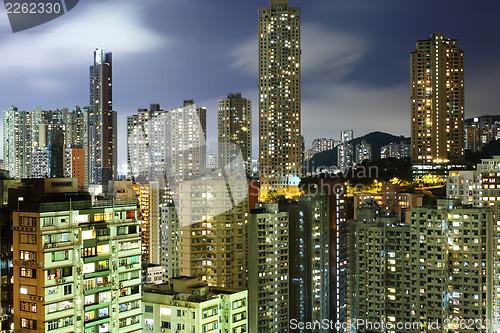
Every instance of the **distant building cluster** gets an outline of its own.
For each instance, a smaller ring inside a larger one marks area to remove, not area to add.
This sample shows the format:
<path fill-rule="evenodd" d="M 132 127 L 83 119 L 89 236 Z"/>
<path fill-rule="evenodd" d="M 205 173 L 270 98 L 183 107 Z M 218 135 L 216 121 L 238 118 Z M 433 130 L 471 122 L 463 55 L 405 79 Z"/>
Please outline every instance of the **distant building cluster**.
<path fill-rule="evenodd" d="M 406 144 L 403 142 L 399 142 L 401 143 L 391 143 L 388 145 L 383 146 L 380 153 L 381 155 L 381 159 L 394 158 L 400 159 L 407 158 L 411 157 L 411 146 L 410 144 Z"/>
<path fill-rule="evenodd" d="M 312 148 L 306 151 L 305 154 L 305 160 L 311 159 L 315 155 L 324 151 L 332 150 L 338 145 L 338 141 L 336 141 L 333 139 L 320 138 L 318 139 L 314 139 L 312 143 Z"/>
<path fill-rule="evenodd" d="M 37 107 L 32 111 L 20 111 L 17 107 L 12 107 L 3 113 L 4 167 L 12 177 L 27 178 L 62 177 L 66 175 L 79 179 L 79 186 L 88 185 L 88 176 L 85 171 L 87 160 L 85 156 L 81 154 L 81 150 L 88 148 L 88 127 L 87 118 L 89 109 L 76 107 L 72 112 L 67 109 L 47 111 Z"/>
<path fill-rule="evenodd" d="M 489 116 L 476 117 L 478 118 L 467 119 L 465 122 L 465 148 L 474 152 L 480 151 L 482 147 L 492 141 L 500 139 L 500 121 L 499 117 Z"/>
<path fill-rule="evenodd" d="M 32 111 L 21 111 L 16 106 L 4 111 L 3 120 L 4 167 L 14 177 L 24 178 L 63 177 L 70 176 L 78 179 L 81 187 L 93 187 L 93 191 L 100 192 L 109 182 L 117 177 L 116 112 L 112 110 L 112 66 L 111 53 L 98 49 L 94 53 L 94 62 L 90 69 L 90 106 L 81 108 L 77 107 L 71 112 L 66 108 L 55 110 L 43 110 L 39 106 Z"/>

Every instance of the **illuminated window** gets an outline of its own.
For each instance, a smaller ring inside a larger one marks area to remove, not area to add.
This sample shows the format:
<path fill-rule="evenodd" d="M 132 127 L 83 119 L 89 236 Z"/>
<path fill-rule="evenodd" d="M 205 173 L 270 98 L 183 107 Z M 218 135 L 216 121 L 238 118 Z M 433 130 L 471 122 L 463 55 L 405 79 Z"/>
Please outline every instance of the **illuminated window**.
<path fill-rule="evenodd" d="M 160 308 L 160 315 L 169 316 L 171 315 L 171 308 L 161 307 Z"/>
<path fill-rule="evenodd" d="M 93 239 L 96 237 L 96 233 L 95 230 L 85 230 L 83 231 L 82 232 L 82 240 Z"/>
<path fill-rule="evenodd" d="M 97 256 L 106 255 L 110 254 L 109 248 L 109 244 L 105 244 L 107 245 L 99 245 L 97 248 Z"/>

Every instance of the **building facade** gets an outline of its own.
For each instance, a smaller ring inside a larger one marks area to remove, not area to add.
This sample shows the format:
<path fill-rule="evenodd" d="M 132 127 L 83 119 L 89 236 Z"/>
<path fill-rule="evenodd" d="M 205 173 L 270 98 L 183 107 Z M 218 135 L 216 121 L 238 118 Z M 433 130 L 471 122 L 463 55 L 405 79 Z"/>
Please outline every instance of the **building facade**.
<path fill-rule="evenodd" d="M 334 139 L 321 138 L 313 140 L 312 145 L 312 149 L 313 155 L 314 155 L 321 152 L 334 149 L 337 145 L 339 143 L 334 140 Z"/>
<path fill-rule="evenodd" d="M 481 197 L 482 192 L 481 187 L 480 177 L 478 175 L 477 171 L 451 171 L 448 177 L 446 188 L 447 192 L 447 198 L 454 199 L 459 199 L 462 204 L 467 205 L 471 205 L 475 207 L 480 207 L 482 202 Z"/>
<path fill-rule="evenodd" d="M 32 168 L 33 152 L 39 148 L 39 130 L 38 126 L 42 119 L 42 112 L 41 108 L 37 108 L 33 111 L 21 111 L 16 107 L 12 107 L 8 110 L 4 111 L 3 122 L 4 168 L 9 171 L 10 177 L 21 178 L 31 177 L 32 173 Z"/>

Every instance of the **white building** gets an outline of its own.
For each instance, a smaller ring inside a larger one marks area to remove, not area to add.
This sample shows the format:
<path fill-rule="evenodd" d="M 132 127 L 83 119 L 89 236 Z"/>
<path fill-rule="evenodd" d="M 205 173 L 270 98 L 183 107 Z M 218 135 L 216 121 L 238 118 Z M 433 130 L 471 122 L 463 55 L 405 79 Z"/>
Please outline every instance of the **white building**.
<path fill-rule="evenodd" d="M 178 181 L 195 178 L 204 169 L 206 161 L 206 108 L 196 108 L 193 101 L 184 101 L 184 107 L 176 108 L 166 112 L 160 109 L 159 105 L 152 105 L 150 110 L 139 110 L 138 115 L 128 117 L 127 123 L 128 127 L 127 136 L 127 155 L 129 168 L 132 176 L 141 181 L 153 181 L 169 177 L 169 181 Z"/>
<path fill-rule="evenodd" d="M 199 283 L 196 278 L 186 277 L 169 278 L 169 284 L 159 285 L 146 285 L 144 289 L 143 301 L 144 323 L 144 331 L 153 333 L 168 332 L 188 332 L 192 333 L 221 332 L 241 333 L 248 332 L 248 314 L 247 310 L 248 300 L 248 294 L 247 290 L 239 291 L 227 289 L 209 287 L 205 284 Z"/>
<path fill-rule="evenodd" d="M 458 199 L 465 205 L 472 205 L 475 207 L 481 207 L 481 182 L 479 177 L 477 171 L 453 171 L 449 174 L 446 187 L 447 193 L 447 198 L 454 199 Z"/>

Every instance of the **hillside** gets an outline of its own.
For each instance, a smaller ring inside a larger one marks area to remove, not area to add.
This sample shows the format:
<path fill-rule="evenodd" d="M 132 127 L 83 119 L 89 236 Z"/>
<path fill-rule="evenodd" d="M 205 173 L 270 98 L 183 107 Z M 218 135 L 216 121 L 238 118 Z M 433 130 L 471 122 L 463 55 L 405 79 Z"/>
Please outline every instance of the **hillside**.
<path fill-rule="evenodd" d="M 382 147 L 391 143 L 400 143 L 398 142 L 410 143 L 410 138 L 406 138 L 403 136 L 397 136 L 386 133 L 380 132 L 373 132 L 349 141 L 353 146 L 353 148 L 364 140 L 371 144 L 372 148 L 372 160 L 376 161 L 380 160 L 380 151 Z M 315 155 L 307 164 L 308 168 L 314 168 L 318 166 L 323 166 L 327 167 L 332 166 L 338 166 L 338 161 L 337 148 L 332 149 Z"/>

